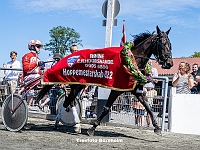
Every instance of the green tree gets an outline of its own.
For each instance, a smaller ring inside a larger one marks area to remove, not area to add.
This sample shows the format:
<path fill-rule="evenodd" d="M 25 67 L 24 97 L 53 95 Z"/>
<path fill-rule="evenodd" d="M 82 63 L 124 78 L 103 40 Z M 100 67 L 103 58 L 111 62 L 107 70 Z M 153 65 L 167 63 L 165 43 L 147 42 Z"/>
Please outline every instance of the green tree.
<path fill-rule="evenodd" d="M 200 52 L 194 52 L 194 54 L 190 56 L 193 58 L 199 58 L 200 56 Z"/>
<path fill-rule="evenodd" d="M 49 32 L 51 39 L 50 39 L 48 44 L 47 42 L 44 46 L 44 49 L 50 51 L 50 55 L 54 54 L 55 53 L 59 53 L 64 56 L 70 52 L 70 46 L 74 44 L 83 46 L 82 45 L 81 43 L 82 41 L 80 38 L 80 34 L 77 32 L 72 28 L 66 27 L 68 28 L 61 26 L 57 26 L 50 30 Z"/>

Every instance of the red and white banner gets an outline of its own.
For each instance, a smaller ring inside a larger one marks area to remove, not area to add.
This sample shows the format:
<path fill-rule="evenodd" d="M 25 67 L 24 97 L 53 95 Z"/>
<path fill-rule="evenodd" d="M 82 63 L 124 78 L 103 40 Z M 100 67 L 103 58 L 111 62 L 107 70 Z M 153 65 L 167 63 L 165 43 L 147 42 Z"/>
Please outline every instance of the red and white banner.
<path fill-rule="evenodd" d="M 59 84 L 63 83 L 68 84 L 80 84 L 95 85 L 112 89 L 122 91 L 127 91 L 135 89 L 135 84 L 133 80 L 130 75 L 123 66 L 124 62 L 123 58 L 120 53 L 123 47 L 108 47 L 110 48 L 94 49 L 95 50 L 89 49 L 81 50 L 72 54 L 67 56 L 61 60 L 51 68 L 47 70 L 44 74 L 43 80 L 43 84 Z"/>
<path fill-rule="evenodd" d="M 126 39 L 125 28 L 125 20 L 123 20 L 122 33 L 122 38 L 120 44 L 120 46 L 124 46 L 124 43 L 126 43 Z"/>

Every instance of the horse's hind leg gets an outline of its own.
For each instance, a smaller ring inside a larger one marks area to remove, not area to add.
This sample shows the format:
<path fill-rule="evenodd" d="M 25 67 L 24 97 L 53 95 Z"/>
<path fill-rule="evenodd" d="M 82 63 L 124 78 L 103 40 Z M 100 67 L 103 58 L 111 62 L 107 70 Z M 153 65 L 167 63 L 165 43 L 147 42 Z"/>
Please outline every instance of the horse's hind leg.
<path fill-rule="evenodd" d="M 101 114 L 93 124 L 94 125 L 90 128 L 89 128 L 87 132 L 89 136 L 93 136 L 94 134 L 94 132 L 96 128 L 100 123 L 104 116 L 106 116 L 108 114 L 111 107 L 114 102 L 118 96 L 122 93 L 124 92 L 111 90 L 111 92 L 109 96 L 108 101 L 107 100 L 105 107 L 104 105 L 103 110 Z"/>
<path fill-rule="evenodd" d="M 151 118 L 152 122 L 152 123 L 155 128 L 154 131 L 155 133 L 161 135 L 161 130 L 158 125 L 155 117 L 152 111 L 151 112 L 151 108 L 147 102 L 147 100 L 146 93 L 136 93 L 135 95 L 137 98 L 142 104 L 145 108 L 147 112 L 147 114 L 148 112 Z"/>
<path fill-rule="evenodd" d="M 71 91 L 69 95 L 68 96 L 67 95 L 63 104 L 63 105 L 66 109 L 71 103 L 72 105 L 72 103 L 75 99 L 77 95 L 85 86 L 86 85 L 77 85 L 73 84 L 75 85 L 70 85 Z"/>

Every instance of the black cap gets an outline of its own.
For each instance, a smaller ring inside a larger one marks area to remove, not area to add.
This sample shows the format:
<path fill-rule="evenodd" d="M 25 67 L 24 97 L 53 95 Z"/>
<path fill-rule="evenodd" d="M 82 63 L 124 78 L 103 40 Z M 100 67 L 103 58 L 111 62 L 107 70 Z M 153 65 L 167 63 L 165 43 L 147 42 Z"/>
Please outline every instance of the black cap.
<path fill-rule="evenodd" d="M 54 59 L 62 59 L 62 55 L 58 53 L 54 53 L 53 58 Z"/>

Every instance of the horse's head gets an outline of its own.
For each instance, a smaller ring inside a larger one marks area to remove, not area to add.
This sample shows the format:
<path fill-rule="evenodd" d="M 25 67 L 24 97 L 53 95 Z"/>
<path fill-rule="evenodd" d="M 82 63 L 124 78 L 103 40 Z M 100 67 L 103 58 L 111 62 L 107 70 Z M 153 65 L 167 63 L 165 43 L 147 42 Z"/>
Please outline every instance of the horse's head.
<path fill-rule="evenodd" d="M 169 31 L 170 33 L 171 27 L 168 31 L 164 32 L 160 30 L 158 26 L 156 27 L 157 31 L 157 34 L 154 35 L 153 44 L 153 53 L 159 64 L 163 66 L 161 67 L 165 69 L 170 69 L 173 65 L 171 49 L 171 45 L 170 41 L 168 37 Z"/>
<path fill-rule="evenodd" d="M 136 61 L 137 64 L 140 69 L 144 69 L 146 65 L 152 54 L 154 55 L 158 63 L 165 69 L 170 69 L 173 65 L 171 50 L 171 45 L 170 41 L 168 37 L 169 31 L 170 33 L 171 27 L 168 31 L 164 32 L 160 30 L 158 26 L 157 27 L 157 32 L 156 34 L 152 34 L 149 32 L 142 33 L 133 36 L 134 38 L 134 45 L 131 49 L 132 52 L 135 57 Z"/>

